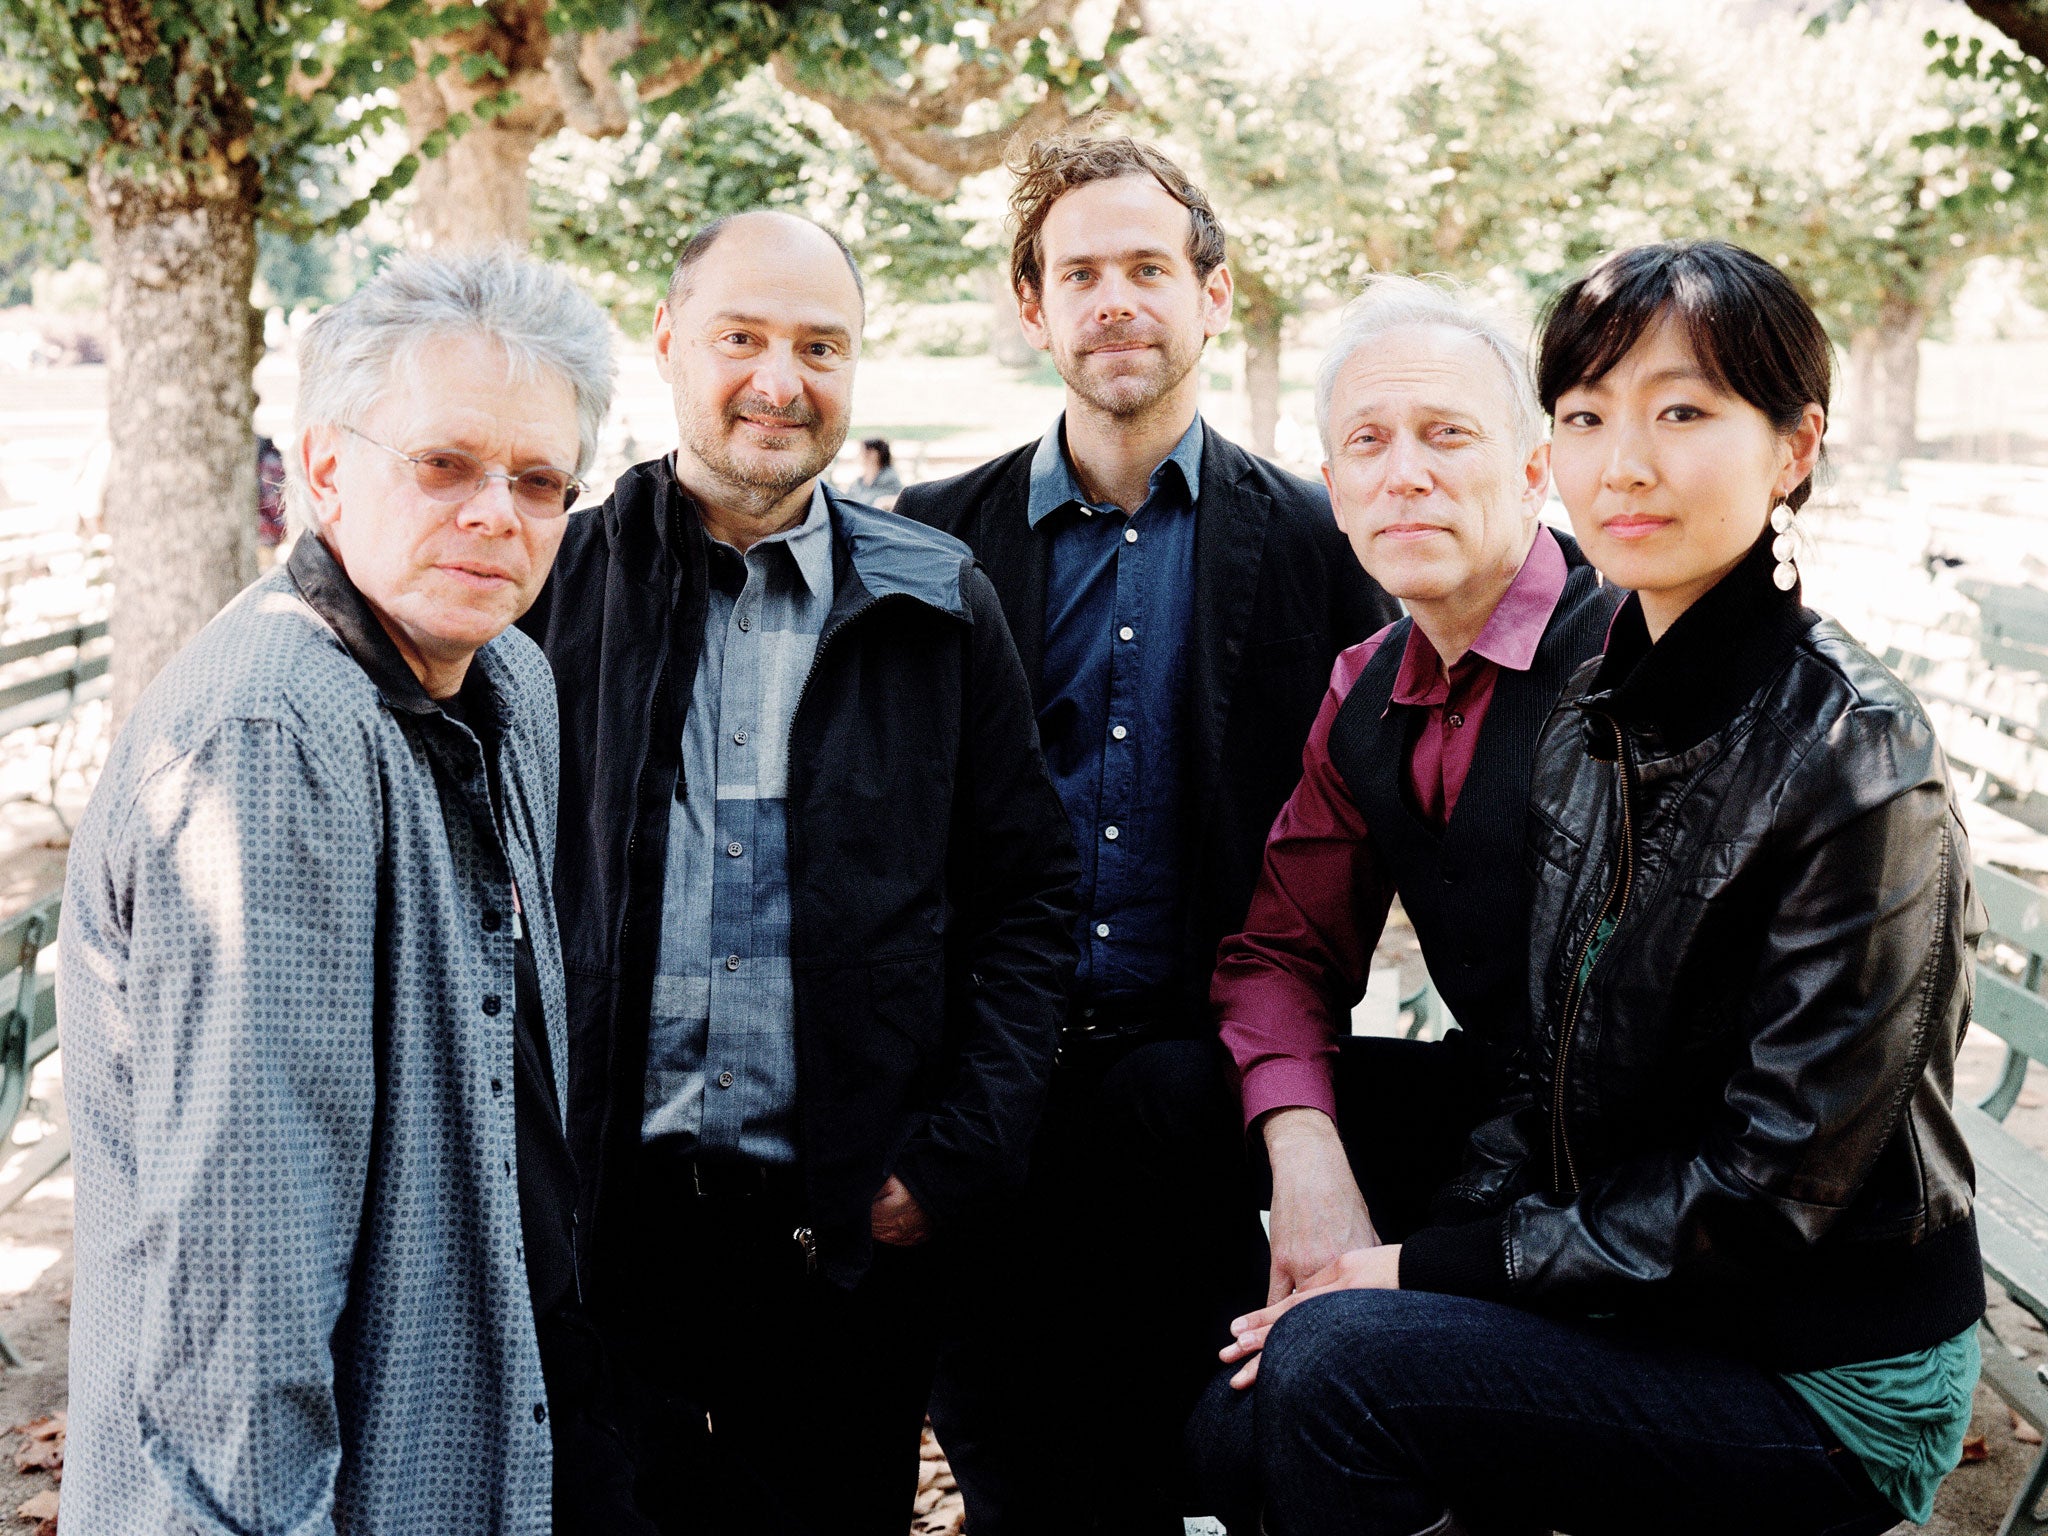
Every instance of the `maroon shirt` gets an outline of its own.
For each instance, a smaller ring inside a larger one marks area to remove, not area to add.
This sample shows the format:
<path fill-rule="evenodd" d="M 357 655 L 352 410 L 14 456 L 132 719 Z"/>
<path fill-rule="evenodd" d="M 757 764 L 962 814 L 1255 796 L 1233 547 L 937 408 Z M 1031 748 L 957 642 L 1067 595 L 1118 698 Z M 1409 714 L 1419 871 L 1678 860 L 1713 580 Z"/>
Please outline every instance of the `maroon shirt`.
<path fill-rule="evenodd" d="M 1371 960 L 1394 894 L 1394 879 L 1374 849 L 1364 818 L 1328 754 L 1329 734 L 1345 699 L 1391 627 L 1341 653 L 1303 753 L 1303 778 L 1275 821 L 1243 932 L 1224 941 L 1210 991 L 1221 1034 L 1239 1070 L 1245 1124 L 1278 1107 L 1313 1107 L 1335 1116 L 1332 1066 L 1339 1038 L 1349 1033 L 1350 1012 L 1364 993 Z M 1501 668 L 1529 669 L 1567 582 L 1564 551 L 1547 528 L 1540 529 L 1519 572 L 1468 652 L 1447 671 L 1420 626 L 1411 626 L 1391 700 L 1423 712 L 1404 771 L 1412 805 L 1440 832 L 1458 802 Z"/>

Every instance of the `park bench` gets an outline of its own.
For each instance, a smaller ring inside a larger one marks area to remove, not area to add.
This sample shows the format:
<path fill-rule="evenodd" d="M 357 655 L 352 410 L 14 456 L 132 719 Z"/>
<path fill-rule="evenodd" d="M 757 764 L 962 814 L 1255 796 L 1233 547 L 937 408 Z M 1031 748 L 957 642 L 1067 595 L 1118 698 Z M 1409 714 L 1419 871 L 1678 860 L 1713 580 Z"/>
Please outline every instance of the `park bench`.
<path fill-rule="evenodd" d="M 70 1140 L 67 1130 L 58 1127 L 30 1145 L 18 1146 L 13 1135 L 28 1100 L 34 1068 L 58 1048 L 54 971 L 38 963 L 56 939 L 62 894 L 52 892 L 0 926 L 0 1006 L 7 1010 L 0 1017 L 0 1213 L 11 1209 L 70 1158 Z M 5 1334 L 0 1334 L 0 1361 L 17 1367 L 22 1363 Z"/>
<path fill-rule="evenodd" d="M 110 683 L 106 620 L 70 625 L 0 646 L 0 742 L 18 732 L 44 726 L 57 726 L 57 737 L 49 742 L 49 783 L 46 798 L 33 794 L 26 797 L 46 806 L 64 823 L 57 792 L 71 757 L 63 737 L 80 705 L 108 694 Z"/>
<path fill-rule="evenodd" d="M 1998 1082 L 1977 1105 L 1959 1104 L 1955 1110 L 1977 1167 L 1976 1213 L 1985 1269 L 2018 1305 L 2048 1328 L 2048 1158 L 2024 1145 L 2000 1124 L 2019 1100 L 2030 1060 L 2048 1058 L 2048 892 L 1997 868 L 1979 864 L 1973 875 L 1990 922 L 1977 967 L 1973 1023 L 2005 1041 L 2004 1067 Z M 1980 1335 L 1985 1378 L 2011 1408 L 2040 1431 L 2048 1432 L 2048 1363 L 2030 1370 L 2024 1358 L 1999 1337 L 1987 1318 Z M 2048 1447 L 2029 1471 L 1998 1536 L 2044 1536 L 2048 1523 L 2035 1512 L 2048 1488 Z"/>
<path fill-rule="evenodd" d="M 1886 665 L 1921 697 L 1968 794 L 2039 830 L 2048 831 L 2048 591 L 1967 579 L 1957 588 L 1977 605 L 1974 621 L 1960 632 L 1923 635 L 1917 644 L 1895 635 L 1880 653 Z"/>

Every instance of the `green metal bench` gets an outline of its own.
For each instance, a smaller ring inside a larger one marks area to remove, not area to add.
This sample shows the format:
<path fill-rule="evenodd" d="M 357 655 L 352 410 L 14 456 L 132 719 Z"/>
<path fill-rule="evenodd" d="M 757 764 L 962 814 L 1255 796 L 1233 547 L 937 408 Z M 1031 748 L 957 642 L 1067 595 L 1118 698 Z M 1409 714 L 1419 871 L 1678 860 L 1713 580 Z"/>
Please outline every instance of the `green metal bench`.
<path fill-rule="evenodd" d="M 49 808 L 68 832 L 70 826 L 59 805 L 58 791 L 77 744 L 75 735 L 68 738 L 78 706 L 108 694 L 110 661 L 107 621 L 99 619 L 0 645 L 0 738 L 36 727 L 55 726 L 55 738 L 50 741 L 48 797 L 32 794 L 23 797 Z"/>
<path fill-rule="evenodd" d="M 0 1213 L 13 1208 L 36 1186 L 68 1161 L 70 1150 L 68 1131 L 59 1128 L 27 1147 L 17 1147 L 12 1136 L 27 1102 L 34 1068 L 58 1048 L 54 969 L 38 966 L 44 951 L 55 943 L 62 893 L 51 893 L 0 926 L 0 1005 L 7 1009 L 0 1017 Z M 0 1361 L 18 1367 L 22 1362 L 9 1341 L 0 1333 Z"/>
<path fill-rule="evenodd" d="M 2000 1124 L 2018 1101 L 2031 1059 L 2048 1059 L 2048 995 L 2044 995 L 2044 964 L 2048 964 L 2048 893 L 1992 866 L 1978 865 L 1973 875 L 1990 920 L 1984 959 L 1977 964 L 1974 1024 L 1998 1036 L 2007 1046 L 2001 1079 L 1977 1105 L 1958 1104 L 1956 1113 L 1977 1167 L 1976 1213 L 1985 1269 L 2019 1305 L 2048 1327 L 2048 1158 L 2024 1145 Z M 2048 1433 L 2048 1363 L 2031 1370 L 1986 1321 L 1980 1334 L 1985 1378 L 2012 1409 L 2036 1428 Z M 2036 1513 L 2048 1486 L 2048 1447 L 2031 1468 L 2000 1529 L 1999 1536 L 2044 1536 L 2048 1521 Z M 2018 960 L 2017 978 L 2000 959 Z"/>

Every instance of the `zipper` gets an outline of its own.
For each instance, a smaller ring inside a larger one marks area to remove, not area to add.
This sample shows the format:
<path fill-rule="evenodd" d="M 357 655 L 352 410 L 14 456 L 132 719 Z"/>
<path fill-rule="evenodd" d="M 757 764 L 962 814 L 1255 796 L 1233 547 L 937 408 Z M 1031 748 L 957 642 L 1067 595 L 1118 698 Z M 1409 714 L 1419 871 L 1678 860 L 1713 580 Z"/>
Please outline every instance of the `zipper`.
<path fill-rule="evenodd" d="M 1578 1180 L 1565 1126 L 1566 1072 L 1578 1017 L 1584 1000 L 1585 983 L 1590 980 L 1588 958 L 1604 926 L 1620 923 L 1632 889 L 1634 850 L 1628 743 L 1617 721 L 1607 719 L 1615 739 L 1621 827 L 1616 874 L 1573 965 L 1554 1068 L 1551 1133 L 1552 1189 L 1561 1194 L 1577 1194 Z"/>

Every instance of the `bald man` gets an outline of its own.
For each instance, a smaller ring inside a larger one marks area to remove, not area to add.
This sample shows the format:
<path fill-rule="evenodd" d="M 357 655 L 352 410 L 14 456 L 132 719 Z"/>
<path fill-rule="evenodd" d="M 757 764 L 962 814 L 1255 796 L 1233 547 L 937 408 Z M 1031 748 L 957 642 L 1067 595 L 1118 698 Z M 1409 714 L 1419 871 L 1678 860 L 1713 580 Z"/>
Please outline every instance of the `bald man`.
<path fill-rule="evenodd" d="M 917 1442 L 933 1365 L 933 1273 L 955 1225 L 1021 1184 L 1075 961 L 1075 860 L 1063 811 L 1039 755 L 1029 691 L 994 591 L 958 540 L 830 492 L 821 477 L 844 441 L 863 316 L 860 278 L 843 244 L 810 222 L 766 211 L 715 222 L 685 245 L 653 329 L 657 366 L 673 391 L 681 445 L 672 456 L 630 469 L 601 508 L 572 517 L 553 575 L 526 623 L 555 667 L 564 735 L 556 883 L 570 1000 L 570 1130 L 582 1181 L 583 1254 L 594 1306 L 642 1378 L 641 1500 L 668 1532 L 903 1533 L 917 1489 Z"/>

